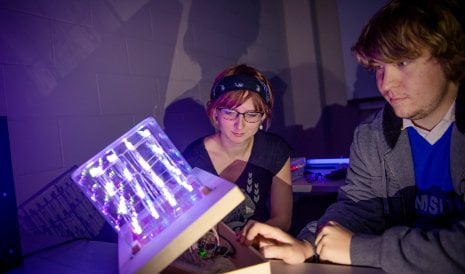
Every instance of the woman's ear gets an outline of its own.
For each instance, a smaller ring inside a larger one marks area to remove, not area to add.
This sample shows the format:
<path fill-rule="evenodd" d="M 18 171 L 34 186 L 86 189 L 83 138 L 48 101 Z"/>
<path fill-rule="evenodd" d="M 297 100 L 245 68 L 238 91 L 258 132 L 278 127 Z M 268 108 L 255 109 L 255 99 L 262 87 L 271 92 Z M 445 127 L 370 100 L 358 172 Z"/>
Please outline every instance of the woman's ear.
<path fill-rule="evenodd" d="M 263 130 L 264 128 L 264 124 L 266 120 L 266 114 L 264 114 L 261 119 L 259 127 L 259 130 Z"/>
<path fill-rule="evenodd" d="M 213 113 L 211 115 L 214 128 L 218 129 L 219 127 L 219 114 L 217 109 L 212 110 Z"/>

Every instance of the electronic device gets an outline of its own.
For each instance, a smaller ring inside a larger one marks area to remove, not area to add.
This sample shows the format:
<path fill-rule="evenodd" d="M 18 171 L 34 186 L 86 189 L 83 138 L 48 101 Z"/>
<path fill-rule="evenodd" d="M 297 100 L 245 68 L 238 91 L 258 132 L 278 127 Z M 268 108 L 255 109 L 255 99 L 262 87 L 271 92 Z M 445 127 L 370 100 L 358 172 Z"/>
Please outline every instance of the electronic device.
<path fill-rule="evenodd" d="M 217 176 L 197 168 L 193 170 L 152 117 L 145 119 L 75 170 L 72 175 L 73 180 L 118 234 L 119 269 L 121 273 L 158 273 L 164 269 L 211 228 L 219 222 L 243 200 L 244 196 L 237 186 Z"/>
<path fill-rule="evenodd" d="M 347 172 L 347 168 L 349 164 L 349 158 L 315 158 L 313 159 L 307 159 L 306 162 L 305 173 L 305 177 L 311 181 L 315 181 L 330 180 L 334 181 L 341 180 L 345 179 Z"/>

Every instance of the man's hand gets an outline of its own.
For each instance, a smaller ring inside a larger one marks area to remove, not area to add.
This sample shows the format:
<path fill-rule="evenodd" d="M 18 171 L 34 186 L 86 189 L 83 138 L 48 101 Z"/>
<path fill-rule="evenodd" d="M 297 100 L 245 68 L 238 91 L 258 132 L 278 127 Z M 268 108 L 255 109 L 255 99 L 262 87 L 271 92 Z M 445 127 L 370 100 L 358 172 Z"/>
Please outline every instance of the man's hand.
<path fill-rule="evenodd" d="M 316 238 L 316 251 L 319 256 L 320 261 L 327 261 L 335 263 L 344 264 L 351 264 L 350 253 L 350 245 L 353 233 L 349 230 L 334 221 L 330 221 L 322 227 L 319 232 Z"/>
<path fill-rule="evenodd" d="M 314 255 L 312 246 L 307 241 L 300 241 L 296 239 L 280 229 L 266 224 L 253 221 L 249 221 L 244 228 L 238 235 L 238 241 L 244 244 L 257 244 L 261 253 L 265 258 L 272 259 L 280 259 L 289 264 L 303 263 L 308 258 Z"/>

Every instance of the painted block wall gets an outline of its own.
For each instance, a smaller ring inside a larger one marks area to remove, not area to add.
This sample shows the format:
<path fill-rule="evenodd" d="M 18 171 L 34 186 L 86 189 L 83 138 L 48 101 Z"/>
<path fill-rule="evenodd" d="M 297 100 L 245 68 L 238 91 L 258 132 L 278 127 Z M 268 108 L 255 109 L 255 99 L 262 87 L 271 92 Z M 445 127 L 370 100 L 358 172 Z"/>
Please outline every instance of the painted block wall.
<path fill-rule="evenodd" d="M 71 166 L 81 164 L 145 117 L 154 116 L 181 150 L 194 139 L 212 131 L 204 112 L 204 107 L 212 80 L 219 71 L 228 66 L 242 62 L 258 67 L 272 77 L 288 65 L 281 1 L 222 1 L 202 1 L 140 0 L 134 1 L 86 0 L 13 0 L 0 2 L 0 110 L 8 116 L 13 168 L 18 205 Z"/>

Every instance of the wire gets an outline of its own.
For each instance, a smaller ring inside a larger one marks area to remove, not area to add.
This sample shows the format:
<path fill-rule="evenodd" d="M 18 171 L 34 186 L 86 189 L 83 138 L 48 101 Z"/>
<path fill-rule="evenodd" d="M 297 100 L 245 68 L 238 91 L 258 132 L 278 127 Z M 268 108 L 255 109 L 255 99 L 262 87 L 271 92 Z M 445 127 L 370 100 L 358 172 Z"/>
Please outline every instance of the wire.
<path fill-rule="evenodd" d="M 236 251 L 232 244 L 227 238 L 220 234 L 217 228 L 212 228 L 198 240 L 196 244 L 192 245 L 190 249 L 192 253 L 197 254 L 200 259 L 210 259 L 217 256 L 221 256 L 226 258 L 234 255 Z M 224 240 L 228 245 L 221 245 L 220 238 Z"/>
<path fill-rule="evenodd" d="M 235 255 L 236 251 L 233 245 L 227 238 L 220 234 L 219 234 L 222 239 L 226 242 L 228 243 L 228 247 L 220 246 L 220 248 L 226 248 L 226 250 L 217 255 L 220 255 L 224 257 L 230 257 Z"/>

